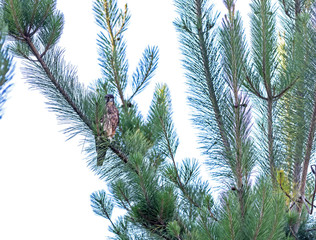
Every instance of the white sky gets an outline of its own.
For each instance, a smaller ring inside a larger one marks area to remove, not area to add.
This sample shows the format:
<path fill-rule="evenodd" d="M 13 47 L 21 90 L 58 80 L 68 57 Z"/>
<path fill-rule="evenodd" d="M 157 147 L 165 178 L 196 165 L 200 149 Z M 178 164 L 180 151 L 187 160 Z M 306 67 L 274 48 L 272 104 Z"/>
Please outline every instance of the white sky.
<path fill-rule="evenodd" d="M 0 122 L 0 195 L 0 239 L 7 240 L 31 239 L 36 240 L 79 240 L 83 239 L 104 240 L 108 235 L 107 228 L 108 222 L 104 219 L 95 215 L 90 206 L 90 193 L 105 188 L 106 183 L 100 180 L 87 168 L 79 142 L 79 137 L 66 142 L 66 137 L 61 132 L 62 126 L 58 125 L 55 114 L 47 110 L 44 98 L 36 91 L 31 91 L 18 70 L 17 66 L 11 93 L 5 107 L 4 117 Z M 174 121 L 180 140 L 180 144 L 177 156 L 179 160 L 185 157 L 199 157 L 194 131 L 189 120 L 189 109 L 186 101 L 184 72 L 180 62 L 181 57 L 175 29 L 172 23 L 176 15 L 172 0 L 129 0 L 128 5 L 132 16 L 129 28 L 125 36 L 127 41 L 127 55 L 131 71 L 134 70 L 143 51 L 147 45 L 158 45 L 160 52 L 160 59 L 158 69 L 151 85 L 137 99 L 140 108 L 145 114 L 148 109 L 156 82 L 168 83 L 171 93 L 174 111 Z M 93 0 L 57 0 L 59 9 L 65 14 L 65 26 L 63 35 L 59 44 L 66 49 L 66 59 L 78 67 L 79 80 L 87 84 L 100 76 L 100 70 L 98 66 L 96 40 L 98 29 L 95 23 L 92 8 Z M 238 0 L 238 6 L 246 16 L 249 0 Z M 213 1 L 220 10 L 223 1 Z M 119 0 L 119 5 L 123 6 L 127 0 Z"/>

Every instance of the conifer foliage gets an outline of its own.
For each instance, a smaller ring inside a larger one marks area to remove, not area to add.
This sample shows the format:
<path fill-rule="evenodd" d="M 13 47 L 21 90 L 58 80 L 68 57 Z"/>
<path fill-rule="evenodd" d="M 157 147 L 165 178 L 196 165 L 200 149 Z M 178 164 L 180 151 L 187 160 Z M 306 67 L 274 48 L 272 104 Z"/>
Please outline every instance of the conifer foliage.
<path fill-rule="evenodd" d="M 0 12 L 0 119 L 2 118 L 3 114 L 3 107 L 7 97 L 7 94 L 10 88 L 10 84 L 9 82 L 12 77 L 12 60 L 8 53 L 8 49 L 4 45 L 6 34 L 7 29 L 5 24 L 3 20 L 3 15 L 1 9 Z"/>
<path fill-rule="evenodd" d="M 119 8 L 116 0 L 95 0 L 93 8 L 97 23 L 101 29 L 98 38 L 99 62 L 103 75 L 86 88 L 79 82 L 75 68 L 63 59 L 63 50 L 57 46 L 64 25 L 63 14 L 56 9 L 56 0 L 1 0 L 1 12 L 9 36 L 8 46 L 12 54 L 24 60 L 23 72 L 31 86 L 45 95 L 50 109 L 56 113 L 60 122 L 66 126 L 64 132 L 71 138 L 78 135 L 83 139 L 89 166 L 102 179 L 107 183 L 108 191 L 101 190 L 91 194 L 91 205 L 94 213 L 108 220 L 113 239 L 176 239 L 180 240 L 211 239 L 233 239 L 237 240 L 256 239 L 315 239 L 315 225 L 312 221 L 312 215 L 315 205 L 316 183 L 316 167 L 313 159 L 315 148 L 314 139 L 316 120 L 316 56 L 315 5 L 314 1 L 294 0 L 279 0 L 280 10 L 268 0 L 251 0 L 251 37 L 248 43 L 241 16 L 236 9 L 237 0 L 222 0 L 227 10 L 221 21 L 209 0 L 174 0 L 178 15 L 174 23 L 178 32 L 189 89 L 189 100 L 194 113 L 194 122 L 200 131 L 199 136 L 211 177 L 219 183 L 218 201 L 214 200 L 210 183 L 200 175 L 201 162 L 196 159 L 184 159 L 180 162 L 176 161 L 177 149 L 179 141 L 172 119 L 172 108 L 170 92 L 166 84 L 157 84 L 147 116 L 142 116 L 134 98 L 147 87 L 158 66 L 159 53 L 157 46 L 149 46 L 145 49 L 137 67 L 131 75 L 126 54 L 127 45 L 124 36 L 131 18 L 127 4 L 123 10 Z M 102 133 L 102 118 L 105 113 L 105 97 L 108 93 L 114 95 L 121 121 L 111 142 Z M 9 69 L 10 61 L 6 51 L 1 51 L 1 84 Z M 113 211 L 118 208 L 124 210 L 124 214 L 117 218 L 113 218 Z M 280 30 L 275 23 L 282 19 Z"/>

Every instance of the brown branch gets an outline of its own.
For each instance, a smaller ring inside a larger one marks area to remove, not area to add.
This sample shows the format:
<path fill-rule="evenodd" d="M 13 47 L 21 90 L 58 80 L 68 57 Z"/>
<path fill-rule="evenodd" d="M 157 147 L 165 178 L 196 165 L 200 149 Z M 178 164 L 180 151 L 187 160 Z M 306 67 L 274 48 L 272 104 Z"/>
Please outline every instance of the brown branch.
<path fill-rule="evenodd" d="M 106 210 L 105 213 L 107 218 L 110 222 L 112 226 L 115 233 L 120 236 L 122 234 L 120 232 L 115 225 L 111 219 L 108 213 L 107 212 Z"/>
<path fill-rule="evenodd" d="M 274 222 L 270 224 L 272 224 L 272 230 L 269 236 L 268 240 L 270 240 L 274 239 L 274 236 L 277 230 L 277 223 L 279 216 L 275 215 L 274 216 Z"/>
<path fill-rule="evenodd" d="M 292 202 L 288 210 L 286 211 L 289 212 L 294 206 L 295 204 L 296 206 L 295 202 Z"/>
<path fill-rule="evenodd" d="M 269 162 L 270 172 L 272 180 L 274 186 L 276 186 L 276 178 L 275 174 L 276 168 L 275 169 L 274 150 L 274 145 L 273 126 L 273 99 L 269 98 L 267 102 L 268 120 L 268 146 Z"/>
<path fill-rule="evenodd" d="M 265 97 L 260 94 L 259 90 L 256 89 L 251 80 L 249 76 L 246 72 L 245 68 L 243 67 L 244 72 L 245 74 L 245 78 L 251 89 L 249 89 L 251 92 L 261 99 L 265 100 L 266 101 L 269 99 Z"/>
<path fill-rule="evenodd" d="M 19 49 L 17 49 L 17 52 L 23 57 L 27 60 L 31 62 L 35 63 L 38 61 L 33 59 L 32 59 L 28 56 L 22 51 Z"/>
<path fill-rule="evenodd" d="M 285 195 L 294 203 L 298 201 L 296 200 L 294 200 L 283 188 L 280 182 L 279 184 L 280 188 Z"/>
<path fill-rule="evenodd" d="M 311 206 L 316 207 L 316 205 L 313 204 L 306 199 L 305 198 L 306 203 L 310 205 Z"/>
<path fill-rule="evenodd" d="M 29 33 L 31 29 L 32 28 L 35 15 L 39 2 L 39 0 L 35 0 L 34 7 L 33 5 L 32 17 L 31 17 L 28 31 Z"/>
<path fill-rule="evenodd" d="M 305 198 L 305 196 L 301 196 L 300 198 L 302 203 L 303 202 L 306 208 L 308 213 L 310 212 L 310 210 Z"/>
<path fill-rule="evenodd" d="M 95 118 L 96 128 L 97 136 L 100 136 L 101 135 L 100 130 L 99 126 L 100 127 L 99 123 L 100 124 L 99 122 L 100 120 L 98 112 L 99 114 L 98 104 L 99 106 L 98 100 L 96 103 L 96 107 Z"/>
<path fill-rule="evenodd" d="M 305 190 L 307 178 L 308 169 L 310 161 L 312 149 L 314 141 L 316 125 L 316 88 L 314 91 L 314 105 L 311 122 L 310 121 L 310 126 L 308 138 L 306 146 L 305 156 L 303 166 L 302 176 L 301 178 L 300 193 L 301 197 L 304 197 L 305 195 Z M 301 208 L 299 208 L 299 213 L 301 213 Z M 301 207 L 302 203 L 300 206 Z"/>
<path fill-rule="evenodd" d="M 300 6 L 301 0 L 295 0 L 295 15 L 297 19 L 298 16 L 301 12 L 301 7 Z"/>
<path fill-rule="evenodd" d="M 127 156 L 126 156 L 124 152 L 123 153 L 120 149 L 116 148 L 113 144 L 110 144 L 109 147 L 124 163 L 128 163 L 128 161 L 129 161 Z"/>
<path fill-rule="evenodd" d="M 27 34 L 29 34 L 29 37 L 31 37 L 38 31 L 41 26 L 42 28 L 42 26 L 49 14 L 49 10 L 51 9 L 49 5 L 46 10 L 43 18 L 41 22 L 36 29 L 33 30 L 33 32 Z"/>
<path fill-rule="evenodd" d="M 147 206 L 150 206 L 151 201 L 150 200 L 148 193 L 145 186 L 143 176 L 140 171 L 137 165 L 136 171 L 138 176 L 140 180 L 140 186 L 144 194 L 147 204 Z"/>
<path fill-rule="evenodd" d="M 29 37 L 24 38 L 31 49 L 32 52 L 35 56 L 44 70 L 48 77 L 67 102 L 77 114 L 90 129 L 92 130 L 93 128 L 91 123 L 86 117 L 78 108 L 61 86 L 55 78 L 46 64 L 43 59 L 40 55 L 33 43 Z"/>
<path fill-rule="evenodd" d="M 289 227 L 292 235 L 295 239 L 295 240 L 299 240 L 291 226 Z"/>
<path fill-rule="evenodd" d="M 40 56 L 43 57 L 47 52 L 50 48 L 52 46 L 53 42 L 54 35 L 57 30 L 56 27 L 50 35 L 49 41 L 47 43 L 44 50 L 41 54 Z"/>
<path fill-rule="evenodd" d="M 312 165 L 311 168 L 312 172 L 315 176 L 315 180 L 314 191 L 312 197 L 312 199 L 311 203 L 308 203 L 311 205 L 311 209 L 310 214 L 314 213 L 313 212 L 313 208 L 315 207 L 314 204 L 316 192 L 316 169 L 316 165 Z M 306 201 L 308 202 L 307 199 Z M 314 167 L 315 169 L 313 169 Z"/>
<path fill-rule="evenodd" d="M 273 99 L 276 100 L 277 100 L 283 96 L 288 90 L 292 88 L 299 78 L 296 78 L 296 79 L 292 81 L 289 85 L 290 86 L 288 86 L 284 89 L 277 95 L 273 96 Z"/>
<path fill-rule="evenodd" d="M 122 195 L 128 206 L 127 208 L 125 205 L 126 204 L 122 202 L 123 205 L 126 210 L 130 210 L 132 209 L 132 207 L 130 203 L 130 202 L 125 194 L 119 186 L 119 191 Z M 128 208 L 129 206 L 129 209 Z"/>

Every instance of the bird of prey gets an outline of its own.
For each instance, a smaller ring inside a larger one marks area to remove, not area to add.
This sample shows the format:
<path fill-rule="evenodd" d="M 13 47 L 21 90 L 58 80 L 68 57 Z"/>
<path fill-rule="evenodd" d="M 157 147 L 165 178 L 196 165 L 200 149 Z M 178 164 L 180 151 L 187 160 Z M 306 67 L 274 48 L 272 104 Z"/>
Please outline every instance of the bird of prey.
<path fill-rule="evenodd" d="M 109 144 L 109 140 L 111 142 L 115 134 L 117 126 L 118 126 L 119 122 L 119 112 L 115 105 L 114 100 L 114 96 L 111 94 L 107 94 L 105 97 L 106 103 L 105 112 L 104 116 L 100 120 L 103 132 L 102 135 L 106 137 L 107 141 L 103 141 L 101 137 L 97 137 L 96 141 L 97 159 L 97 166 L 102 166 L 106 152 Z"/>

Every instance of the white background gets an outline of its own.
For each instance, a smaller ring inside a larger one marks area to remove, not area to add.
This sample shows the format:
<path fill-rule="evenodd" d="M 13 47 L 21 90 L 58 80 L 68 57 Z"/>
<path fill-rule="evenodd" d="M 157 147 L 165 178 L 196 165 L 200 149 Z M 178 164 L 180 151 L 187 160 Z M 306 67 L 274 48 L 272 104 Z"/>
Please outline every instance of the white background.
<path fill-rule="evenodd" d="M 67 141 L 61 130 L 54 113 L 48 111 L 45 104 L 45 98 L 36 91 L 31 91 L 19 71 L 19 65 L 17 64 L 12 88 L 5 109 L 4 116 L 0 123 L 0 240 L 73 240 L 89 239 L 98 240 L 105 239 L 109 234 L 107 230 L 108 222 L 104 219 L 95 215 L 90 206 L 90 194 L 97 190 L 106 188 L 106 183 L 98 179 L 87 167 L 78 138 Z M 128 0 L 128 6 L 132 16 L 129 28 L 125 36 L 127 43 L 127 56 L 132 73 L 147 45 L 158 45 L 160 52 L 160 58 L 157 72 L 150 86 L 136 99 L 145 117 L 151 100 L 155 83 L 167 83 L 171 92 L 174 114 L 174 121 L 180 140 L 180 144 L 177 155 L 178 160 L 188 157 L 195 157 L 200 159 L 195 129 L 190 124 L 189 109 L 186 98 L 186 90 L 184 72 L 180 62 L 181 56 L 176 32 L 172 22 L 177 17 L 172 0 Z M 79 80 L 87 85 L 100 76 L 100 70 L 98 65 L 96 39 L 99 30 L 95 23 L 92 8 L 93 0 L 57 0 L 58 8 L 64 13 L 65 21 L 64 33 L 59 44 L 66 49 L 66 59 L 78 68 Z M 248 5 L 249 0 L 239 0 L 237 7 L 242 10 L 244 17 L 247 17 Z M 214 1 L 218 10 L 223 10 L 222 1 Z M 123 6 L 126 1 L 119 0 L 119 5 Z"/>

